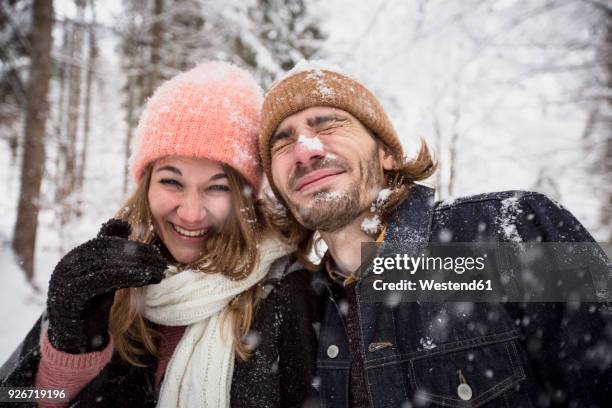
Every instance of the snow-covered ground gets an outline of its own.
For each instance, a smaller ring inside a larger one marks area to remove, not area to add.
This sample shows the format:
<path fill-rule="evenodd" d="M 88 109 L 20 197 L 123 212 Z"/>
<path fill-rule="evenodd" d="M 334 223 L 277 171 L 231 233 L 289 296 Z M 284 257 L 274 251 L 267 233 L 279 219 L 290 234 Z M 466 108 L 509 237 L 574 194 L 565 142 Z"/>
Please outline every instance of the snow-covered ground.
<path fill-rule="evenodd" d="M 0 300 L 2 311 L 2 319 L 3 323 L 0 328 L 0 361 L 5 361 L 28 331 L 44 309 L 45 298 L 43 293 L 35 292 L 31 286 L 26 283 L 23 273 L 15 261 L 13 254 L 6 243 L 1 243 L 0 248 L 0 265 L 2 265 L 2 283 L 0 287 Z"/>

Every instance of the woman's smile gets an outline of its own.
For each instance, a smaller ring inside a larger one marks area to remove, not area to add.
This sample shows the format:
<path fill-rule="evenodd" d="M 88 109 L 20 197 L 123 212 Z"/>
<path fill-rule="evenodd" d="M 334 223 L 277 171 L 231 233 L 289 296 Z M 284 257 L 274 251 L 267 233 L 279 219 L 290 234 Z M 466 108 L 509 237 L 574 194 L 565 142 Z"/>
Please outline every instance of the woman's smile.
<path fill-rule="evenodd" d="M 208 228 L 205 228 L 197 230 L 191 230 L 178 226 L 178 225 L 171 222 L 167 222 L 179 236 L 187 238 L 202 238 L 206 236 L 209 230 Z"/>

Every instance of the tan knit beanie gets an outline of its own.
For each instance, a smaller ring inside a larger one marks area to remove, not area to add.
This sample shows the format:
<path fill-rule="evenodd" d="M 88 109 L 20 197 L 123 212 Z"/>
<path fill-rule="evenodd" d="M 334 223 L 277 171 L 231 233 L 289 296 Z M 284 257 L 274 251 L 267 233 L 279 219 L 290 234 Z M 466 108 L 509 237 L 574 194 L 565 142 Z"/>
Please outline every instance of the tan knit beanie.
<path fill-rule="evenodd" d="M 279 124 L 287 117 L 310 107 L 325 106 L 337 108 L 350 113 L 358 119 L 389 147 L 398 160 L 402 161 L 403 155 L 402 146 L 390 120 L 376 96 L 358 81 L 344 74 L 330 69 L 313 67 L 301 70 L 295 69 L 274 84 L 265 96 L 262 112 L 261 131 L 259 147 L 264 169 L 272 189 L 276 192 L 271 173 L 271 159 L 269 141 L 276 131 Z"/>

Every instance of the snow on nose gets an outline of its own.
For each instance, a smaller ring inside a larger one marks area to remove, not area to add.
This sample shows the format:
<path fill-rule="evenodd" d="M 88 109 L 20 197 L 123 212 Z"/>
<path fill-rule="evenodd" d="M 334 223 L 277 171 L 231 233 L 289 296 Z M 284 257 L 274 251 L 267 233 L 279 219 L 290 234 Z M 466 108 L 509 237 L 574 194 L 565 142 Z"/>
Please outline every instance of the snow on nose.
<path fill-rule="evenodd" d="M 324 152 L 324 146 L 320 139 L 317 136 L 311 137 L 301 134 L 298 137 L 295 152 L 296 156 L 296 160 L 302 163 L 306 164 L 310 162 L 313 158 L 323 156 Z"/>

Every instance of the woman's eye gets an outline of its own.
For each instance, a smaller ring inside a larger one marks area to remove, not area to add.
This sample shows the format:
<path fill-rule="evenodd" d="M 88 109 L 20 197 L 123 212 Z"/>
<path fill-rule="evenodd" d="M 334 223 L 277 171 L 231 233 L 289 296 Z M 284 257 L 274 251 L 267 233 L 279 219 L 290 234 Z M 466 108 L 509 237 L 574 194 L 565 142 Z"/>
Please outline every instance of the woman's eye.
<path fill-rule="evenodd" d="M 174 179 L 161 179 L 159 182 L 159 183 L 164 185 L 178 187 L 182 187 L 182 184 L 176 180 Z"/>
<path fill-rule="evenodd" d="M 220 191 L 227 192 L 231 191 L 228 185 L 213 185 L 209 187 L 208 186 L 208 190 L 215 191 Z"/>

